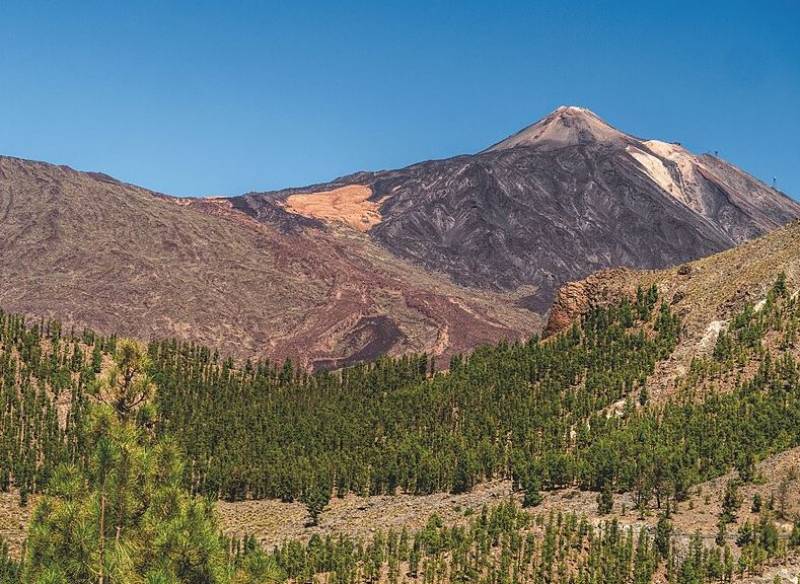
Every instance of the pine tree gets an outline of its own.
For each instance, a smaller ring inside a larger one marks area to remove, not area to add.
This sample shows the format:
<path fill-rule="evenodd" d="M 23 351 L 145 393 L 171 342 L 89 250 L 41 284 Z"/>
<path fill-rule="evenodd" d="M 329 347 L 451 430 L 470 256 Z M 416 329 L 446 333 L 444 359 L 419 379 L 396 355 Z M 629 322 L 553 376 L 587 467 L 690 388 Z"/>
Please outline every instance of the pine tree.
<path fill-rule="evenodd" d="M 730 523 L 734 521 L 737 513 L 741 505 L 741 498 L 738 492 L 738 483 L 734 480 L 729 480 L 726 484 L 726 488 L 723 496 L 720 520 L 723 523 Z"/>
<path fill-rule="evenodd" d="M 18 584 L 19 580 L 19 573 L 20 567 L 18 563 L 11 557 L 8 546 L 4 541 L 0 540 L 0 584 Z"/>
<path fill-rule="evenodd" d="M 672 524 L 665 513 L 660 515 L 656 527 L 656 531 L 654 544 L 661 558 L 667 559 L 670 550 L 671 544 Z"/>
<path fill-rule="evenodd" d="M 331 493 L 330 486 L 315 482 L 306 487 L 302 495 L 301 500 L 306 507 L 309 517 L 308 525 L 313 526 L 318 525 L 319 517 L 322 512 L 331 500 Z"/>
<path fill-rule="evenodd" d="M 610 484 L 606 483 L 599 494 L 598 492 L 597 498 L 598 514 L 602 515 L 609 514 L 613 508 L 613 493 Z"/>
<path fill-rule="evenodd" d="M 173 440 L 156 438 L 149 427 L 141 423 L 143 413 L 153 414 L 142 389 L 146 363 L 140 348 L 133 343 L 120 343 L 118 382 L 108 404 L 100 402 L 90 408 L 85 433 L 87 441 L 94 445 L 88 465 L 60 465 L 50 481 L 47 492 L 33 513 L 22 571 L 22 582 L 99 582 L 105 584 L 140 582 L 228 583 L 234 575 L 237 582 L 250 582 L 248 574 L 261 573 L 275 575 L 274 563 L 254 551 L 237 563 L 230 558 L 210 501 L 192 496 L 183 487 L 184 467 L 181 452 Z"/>
<path fill-rule="evenodd" d="M 541 494 L 541 481 L 538 467 L 531 467 L 528 471 L 524 481 L 523 488 L 524 493 L 523 506 L 528 507 L 534 507 L 542 503 L 543 498 Z"/>

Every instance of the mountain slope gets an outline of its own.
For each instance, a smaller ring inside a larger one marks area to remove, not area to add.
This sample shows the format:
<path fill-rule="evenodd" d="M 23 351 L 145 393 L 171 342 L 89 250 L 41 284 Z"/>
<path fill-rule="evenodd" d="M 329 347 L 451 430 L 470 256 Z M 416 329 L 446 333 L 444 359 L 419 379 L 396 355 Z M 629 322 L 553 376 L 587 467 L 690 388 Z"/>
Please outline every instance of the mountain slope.
<path fill-rule="evenodd" d="M 551 310 L 545 333 L 551 335 L 567 327 L 592 308 L 612 305 L 624 296 L 634 298 L 637 287 L 647 288 L 655 284 L 673 309 L 681 318 L 684 326 L 680 342 L 669 361 L 659 365 L 651 383 L 661 397 L 668 397 L 680 390 L 682 381 L 690 370 L 694 359 L 710 356 L 721 331 L 726 331 L 740 312 L 750 305 L 756 313 L 764 306 L 769 291 L 779 274 L 785 274 L 787 290 L 791 290 L 795 301 L 800 287 L 800 220 L 732 249 L 682 265 L 661 270 L 645 271 L 626 269 L 606 270 L 560 287 Z M 714 378 L 714 390 L 731 389 L 740 380 L 735 376 Z M 776 338 L 765 340 L 764 347 L 779 355 L 778 348 L 770 345 Z M 800 344 L 793 349 L 796 358 L 800 358 Z"/>
<path fill-rule="evenodd" d="M 789 288 L 795 291 L 800 285 L 800 221 L 794 221 L 766 235 L 743 244 L 733 249 L 682 265 L 660 270 L 647 271 L 626 269 L 611 269 L 594 274 L 584 279 L 566 284 L 559 290 L 549 316 L 547 331 L 551 334 L 561 330 L 593 306 L 604 306 L 614 302 L 624 295 L 632 296 L 637 286 L 648 287 L 654 283 L 680 313 L 686 326 L 686 340 L 701 338 L 710 322 L 719 319 L 727 319 L 747 302 L 755 303 L 764 299 L 777 274 L 784 272 Z"/>
<path fill-rule="evenodd" d="M 538 122 L 476 155 L 420 163 L 400 170 L 356 174 L 327 184 L 275 193 L 250 194 L 233 203 L 256 217 L 261 204 L 282 204 L 292 213 L 348 224 L 365 232 L 394 254 L 431 270 L 444 272 L 461 285 L 510 291 L 526 284 L 539 288 L 529 299 L 527 305 L 538 312 L 546 310 L 559 284 L 614 265 L 656 269 L 714 253 L 762 234 L 800 216 L 800 205 L 735 167 L 711 156 L 695 156 L 677 144 L 640 140 L 613 128 L 587 109 L 564 106 Z M 345 210 L 341 194 L 360 191 Z M 327 197 L 331 202 L 328 209 L 320 212 L 319 201 Z M 315 205 L 297 204 L 307 196 L 315 197 Z"/>
<path fill-rule="evenodd" d="M 611 126 L 594 113 L 587 109 L 573 106 L 561 106 L 544 118 L 496 144 L 489 148 L 488 151 L 504 150 L 520 146 L 534 146 L 540 149 L 556 149 L 568 146 L 598 142 L 613 143 L 617 144 L 636 143 L 636 140 Z"/>
<path fill-rule="evenodd" d="M 13 311 L 57 317 L 67 322 L 144 338 L 171 336 L 200 341 L 239 356 L 295 357 L 314 367 L 335 367 L 385 354 L 426 351 L 442 358 L 499 339 L 518 339 L 538 331 L 559 285 L 608 267 L 661 268 L 724 250 L 783 225 L 800 214 L 799 204 L 716 157 L 693 155 L 679 145 L 635 138 L 614 128 L 586 109 L 566 107 L 480 153 L 421 163 L 397 170 L 358 173 L 325 184 L 228 198 L 173 198 L 120 182 L 100 173 L 80 173 L 64 167 L 0 157 L 0 306 Z"/>
<path fill-rule="evenodd" d="M 388 353 L 427 351 L 446 356 L 482 343 L 528 335 L 539 327 L 538 316 L 513 305 L 513 298 L 493 293 L 467 290 L 391 256 L 357 232 L 334 229 L 275 207 L 259 222 L 233 209 L 229 201 L 216 199 L 177 200 L 98 175 L 77 172 L 68 168 L 10 158 L 0 158 L 0 304 L 5 310 L 58 317 L 71 324 L 142 338 L 172 336 L 205 342 L 225 353 L 280 359 L 290 356 L 315 366 L 336 366 Z"/>

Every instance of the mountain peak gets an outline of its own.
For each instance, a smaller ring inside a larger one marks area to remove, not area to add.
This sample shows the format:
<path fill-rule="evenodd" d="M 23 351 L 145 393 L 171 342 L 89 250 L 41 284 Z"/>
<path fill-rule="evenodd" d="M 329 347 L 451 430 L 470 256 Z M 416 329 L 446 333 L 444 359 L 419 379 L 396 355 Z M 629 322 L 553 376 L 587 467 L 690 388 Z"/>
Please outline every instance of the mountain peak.
<path fill-rule="evenodd" d="M 553 149 L 572 145 L 599 142 L 630 142 L 631 137 L 616 129 L 602 119 L 589 109 L 576 106 L 560 106 L 544 118 L 487 149 L 491 151 L 502 150 L 520 146 L 537 146 L 543 149 Z"/>
<path fill-rule="evenodd" d="M 587 108 L 582 107 L 578 106 L 567 105 L 562 105 L 555 109 L 550 115 L 560 112 L 568 112 L 578 114 L 588 114 L 597 117 L 596 114 Z"/>

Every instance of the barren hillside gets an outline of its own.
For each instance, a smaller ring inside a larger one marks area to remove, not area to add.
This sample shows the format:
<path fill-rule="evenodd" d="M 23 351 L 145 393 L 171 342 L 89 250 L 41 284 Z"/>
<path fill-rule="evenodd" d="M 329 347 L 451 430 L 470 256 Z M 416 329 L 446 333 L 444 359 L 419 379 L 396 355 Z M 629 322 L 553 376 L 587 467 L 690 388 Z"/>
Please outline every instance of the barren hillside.
<path fill-rule="evenodd" d="M 174 199 L 104 177 L 37 162 L 0 157 L 0 304 L 5 310 L 56 317 L 69 324 L 146 339 L 171 336 L 204 342 L 232 355 L 282 359 L 288 356 L 316 366 L 337 366 L 387 353 L 428 352 L 443 356 L 503 338 L 523 338 L 539 328 L 539 316 L 514 305 L 514 296 L 467 289 L 392 256 L 355 230 L 332 228 L 276 208 L 269 220 L 257 221 L 231 207 L 227 199 Z"/>
<path fill-rule="evenodd" d="M 120 182 L 105 175 L 0 156 L 0 306 L 10 311 L 54 316 L 70 324 L 144 338 L 173 336 L 203 342 L 240 357 L 294 358 L 312 367 L 336 367 L 386 354 L 429 352 L 445 365 L 450 355 L 502 339 L 520 339 L 539 332 L 556 290 L 563 283 L 608 267 L 665 268 L 723 250 L 776 228 L 800 215 L 800 205 L 724 161 L 710 156 L 695 156 L 679 145 L 639 139 L 619 131 L 584 108 L 564 107 L 484 152 L 387 171 L 359 173 L 321 185 L 227 198 L 174 198 Z"/>

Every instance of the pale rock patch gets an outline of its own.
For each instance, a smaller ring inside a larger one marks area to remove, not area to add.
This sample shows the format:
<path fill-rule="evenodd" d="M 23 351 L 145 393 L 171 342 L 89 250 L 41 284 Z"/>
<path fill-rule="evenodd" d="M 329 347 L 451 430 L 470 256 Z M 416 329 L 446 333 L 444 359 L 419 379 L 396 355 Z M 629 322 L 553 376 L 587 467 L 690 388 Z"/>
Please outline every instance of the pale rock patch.
<path fill-rule="evenodd" d="M 657 157 L 629 145 L 626 150 L 633 158 L 642 165 L 647 173 L 651 178 L 657 184 L 666 192 L 688 204 L 685 199 L 685 195 L 681 186 L 677 184 L 661 159 Z"/>
<path fill-rule="evenodd" d="M 708 326 L 700 342 L 699 346 L 701 350 L 708 350 L 715 342 L 719 335 L 727 326 L 727 321 L 717 320 L 713 320 Z"/>
<path fill-rule="evenodd" d="M 360 231 L 367 231 L 375 225 L 381 222 L 382 217 L 378 209 L 379 203 L 368 200 L 372 196 L 372 191 L 369 187 L 362 185 L 348 185 L 342 187 L 326 191 L 293 194 L 285 200 L 285 207 L 287 211 L 297 214 L 324 220 L 344 223 Z"/>

